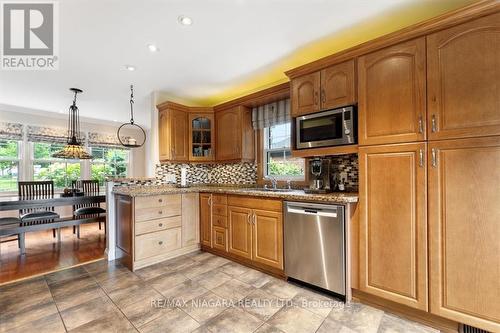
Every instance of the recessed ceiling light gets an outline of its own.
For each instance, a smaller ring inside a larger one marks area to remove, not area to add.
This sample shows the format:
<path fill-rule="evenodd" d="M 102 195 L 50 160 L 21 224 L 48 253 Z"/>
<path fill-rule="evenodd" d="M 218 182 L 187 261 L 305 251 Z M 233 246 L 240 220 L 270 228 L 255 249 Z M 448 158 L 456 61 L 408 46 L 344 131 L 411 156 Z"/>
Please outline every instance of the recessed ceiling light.
<path fill-rule="evenodd" d="M 181 15 L 181 16 L 178 17 L 178 22 L 183 25 L 191 25 L 193 22 L 191 18 L 186 16 Z"/>
<path fill-rule="evenodd" d="M 149 50 L 152 52 L 158 52 L 159 50 L 157 46 L 153 44 L 149 44 L 147 45 Z"/>
<path fill-rule="evenodd" d="M 132 65 L 125 65 L 125 69 L 129 71 L 135 71 L 136 69 L 136 67 Z"/>

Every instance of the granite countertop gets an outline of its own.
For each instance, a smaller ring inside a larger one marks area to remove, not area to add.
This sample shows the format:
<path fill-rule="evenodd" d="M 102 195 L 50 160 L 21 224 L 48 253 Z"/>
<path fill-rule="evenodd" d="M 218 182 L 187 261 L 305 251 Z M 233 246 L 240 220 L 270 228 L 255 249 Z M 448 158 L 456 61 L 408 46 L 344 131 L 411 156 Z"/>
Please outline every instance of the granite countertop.
<path fill-rule="evenodd" d="M 132 185 L 130 186 L 118 186 L 113 189 L 114 193 L 133 197 L 144 196 L 169 194 L 190 193 L 194 192 L 205 193 L 215 193 L 243 195 L 261 197 L 276 198 L 290 200 L 315 201 L 324 202 L 347 203 L 353 203 L 358 202 L 358 193 L 354 192 L 335 192 L 324 194 L 310 194 L 306 193 L 302 190 L 292 190 L 284 192 L 277 192 L 267 191 L 249 186 L 245 187 L 237 186 L 215 186 L 211 185 L 199 186 L 195 186 L 184 188 L 180 188 L 173 185 Z"/>

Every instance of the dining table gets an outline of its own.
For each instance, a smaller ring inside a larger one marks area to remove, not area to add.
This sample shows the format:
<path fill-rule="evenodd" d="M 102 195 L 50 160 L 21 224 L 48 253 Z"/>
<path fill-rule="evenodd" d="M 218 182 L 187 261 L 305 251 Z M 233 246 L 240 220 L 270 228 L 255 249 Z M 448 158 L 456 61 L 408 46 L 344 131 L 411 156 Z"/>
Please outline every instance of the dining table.
<path fill-rule="evenodd" d="M 61 194 L 55 194 L 52 198 L 28 199 L 15 196 L 8 196 L 0 197 L 0 211 L 16 211 L 28 209 L 62 206 L 73 206 L 97 203 L 102 203 L 106 202 L 106 195 L 92 195 L 70 196 L 64 196 Z M 36 231 L 71 226 L 100 221 L 105 218 L 105 214 L 98 216 L 86 216 L 81 218 L 69 217 L 62 217 L 51 220 L 46 223 L 16 223 L 0 224 L 0 236 L 4 236 L 18 233 Z M 17 217 L 16 213 L 12 213 L 12 217 Z"/>

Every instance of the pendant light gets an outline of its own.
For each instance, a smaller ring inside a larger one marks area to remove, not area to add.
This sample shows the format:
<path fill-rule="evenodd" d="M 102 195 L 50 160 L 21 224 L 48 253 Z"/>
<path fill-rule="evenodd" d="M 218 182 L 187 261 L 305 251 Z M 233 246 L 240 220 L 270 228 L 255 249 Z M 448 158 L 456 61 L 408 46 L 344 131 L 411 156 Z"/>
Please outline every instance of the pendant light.
<path fill-rule="evenodd" d="M 72 105 L 69 108 L 68 129 L 67 142 L 66 146 L 60 151 L 53 154 L 52 157 L 58 158 L 69 159 L 91 159 L 92 157 L 86 150 L 83 145 L 80 135 L 79 108 L 76 105 L 77 94 L 84 92 L 77 88 L 69 88 L 74 93 L 74 97 Z"/>
<path fill-rule="evenodd" d="M 130 98 L 130 113 L 131 117 L 130 122 L 122 124 L 118 129 L 117 134 L 118 139 L 121 145 L 128 148 L 138 148 L 144 145 L 146 138 L 146 134 L 145 130 L 134 122 L 133 110 L 134 100 L 134 94 L 133 85 L 131 85 L 130 88 L 131 93 Z M 142 138 L 138 139 L 134 138 L 129 135 L 123 135 L 122 131 L 126 129 L 130 129 L 129 133 L 135 130 L 139 129 L 142 134 Z"/>

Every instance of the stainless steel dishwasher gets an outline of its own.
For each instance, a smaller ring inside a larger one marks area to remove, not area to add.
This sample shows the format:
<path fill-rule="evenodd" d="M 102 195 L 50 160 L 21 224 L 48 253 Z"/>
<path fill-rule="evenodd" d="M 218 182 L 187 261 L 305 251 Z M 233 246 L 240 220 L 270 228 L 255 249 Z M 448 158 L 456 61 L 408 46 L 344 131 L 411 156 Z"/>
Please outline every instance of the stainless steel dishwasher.
<path fill-rule="evenodd" d="M 284 242 L 285 246 L 285 272 L 288 277 L 325 289 L 340 295 L 346 296 L 345 224 L 344 213 L 344 206 L 293 202 L 285 202 Z"/>

